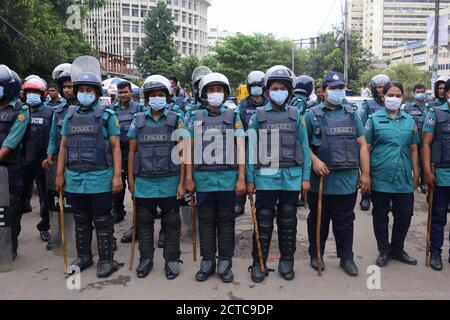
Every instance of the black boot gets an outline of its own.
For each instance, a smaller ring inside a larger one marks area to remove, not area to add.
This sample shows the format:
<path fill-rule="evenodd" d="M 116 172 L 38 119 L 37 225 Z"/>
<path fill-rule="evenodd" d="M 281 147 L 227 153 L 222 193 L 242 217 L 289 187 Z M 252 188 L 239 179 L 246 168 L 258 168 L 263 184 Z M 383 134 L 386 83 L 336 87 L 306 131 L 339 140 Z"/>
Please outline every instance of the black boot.
<path fill-rule="evenodd" d="M 180 262 L 181 250 L 180 246 L 181 230 L 181 220 L 179 210 L 175 210 L 163 213 L 161 222 L 163 231 L 165 235 L 164 248 L 165 269 L 167 280 L 172 280 L 179 276 L 180 270 Z"/>
<path fill-rule="evenodd" d="M 139 235 L 139 249 L 141 258 L 140 259 L 140 264 L 136 270 L 138 278 L 144 278 L 148 276 L 153 267 L 154 251 L 154 221 L 155 221 L 153 212 L 146 208 L 138 207 L 137 210 L 137 232 Z"/>
<path fill-rule="evenodd" d="M 430 263 L 430 267 L 434 270 L 438 271 L 442 271 L 443 269 L 443 267 L 441 255 L 431 253 Z"/>
<path fill-rule="evenodd" d="M 22 214 L 20 206 L 21 206 L 20 199 L 19 195 L 10 194 L 10 204 L 9 211 L 10 215 L 11 231 L 12 248 L 13 260 L 17 257 L 18 244 L 18 240 L 21 230 L 21 222 Z"/>
<path fill-rule="evenodd" d="M 159 247 L 160 249 L 164 248 L 165 238 L 165 234 L 163 229 L 162 227 L 159 233 L 158 245 L 158 249 Z"/>
<path fill-rule="evenodd" d="M 251 267 L 251 276 L 252 280 L 256 283 L 260 283 L 264 281 L 265 277 L 269 276 L 269 271 L 266 265 L 270 247 L 273 230 L 273 222 L 275 215 L 275 210 L 262 209 L 257 211 L 257 220 L 260 238 L 260 241 L 265 271 L 261 273 L 260 266 L 260 258 L 258 252 L 258 247 L 255 233 L 253 236 L 253 248 L 252 250 L 253 264 Z"/>
<path fill-rule="evenodd" d="M 204 281 L 208 280 L 209 277 L 215 273 L 216 267 L 216 262 L 215 258 L 212 260 L 207 260 L 203 259 L 200 266 L 200 270 L 197 272 L 196 276 L 196 280 L 200 282 L 204 282 Z"/>
<path fill-rule="evenodd" d="M 341 268 L 345 271 L 345 273 L 351 276 L 357 276 L 358 274 L 358 269 L 356 265 L 353 260 L 354 259 L 341 259 L 341 263 L 340 264 Z"/>
<path fill-rule="evenodd" d="M 91 254 L 92 231 L 92 223 L 90 219 L 87 214 L 74 214 L 75 225 L 76 241 L 77 250 L 77 254 L 78 258 L 70 264 L 79 268 L 81 272 L 93 265 L 92 252 Z"/>
<path fill-rule="evenodd" d="M 200 247 L 201 255 L 203 259 L 201 263 L 200 270 L 197 272 L 196 277 L 197 281 L 206 281 L 211 275 L 215 273 L 216 265 L 216 260 L 215 256 L 216 252 L 216 213 L 214 208 L 197 208 L 199 223 Z"/>
<path fill-rule="evenodd" d="M 234 211 L 235 217 L 237 217 L 241 216 L 245 214 L 245 210 L 246 196 L 244 195 L 240 196 L 237 196 L 236 199 L 236 205 Z"/>
<path fill-rule="evenodd" d="M 99 254 L 99 261 L 97 267 L 97 277 L 102 278 L 106 278 L 110 276 L 119 269 L 118 262 L 114 260 L 113 241 L 113 221 L 112 216 L 110 214 L 102 216 L 94 216 L 93 220 L 97 235 L 98 248 Z"/>
<path fill-rule="evenodd" d="M 234 278 L 234 276 L 232 270 L 232 263 L 231 259 L 229 260 L 219 260 L 218 262 L 217 271 L 219 275 L 224 283 L 229 283 L 233 282 Z"/>
<path fill-rule="evenodd" d="M 318 263 L 319 265 L 317 257 L 316 258 L 315 256 L 310 258 L 310 264 L 311 268 L 312 268 L 317 271 L 319 270 Z M 323 257 L 321 257 L 321 271 L 323 271 L 325 270 L 325 266 Z"/>
<path fill-rule="evenodd" d="M 132 241 L 132 236 L 133 228 L 130 228 L 129 230 L 124 233 L 121 239 L 121 243 L 125 244 L 126 243 L 131 243 Z M 136 240 L 138 240 L 138 233 L 136 233 Z"/>
<path fill-rule="evenodd" d="M 279 212 L 277 219 L 278 229 L 279 248 L 281 255 L 278 270 L 280 274 L 285 280 L 290 281 L 295 278 L 294 265 L 294 257 L 296 250 L 297 221 L 297 208 L 289 205 L 280 205 Z"/>

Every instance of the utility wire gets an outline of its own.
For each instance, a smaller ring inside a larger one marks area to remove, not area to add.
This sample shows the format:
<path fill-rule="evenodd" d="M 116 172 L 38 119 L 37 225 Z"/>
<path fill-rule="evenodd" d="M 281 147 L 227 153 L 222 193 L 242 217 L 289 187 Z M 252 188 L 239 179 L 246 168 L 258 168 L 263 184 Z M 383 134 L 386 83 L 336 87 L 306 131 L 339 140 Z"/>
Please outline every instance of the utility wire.
<path fill-rule="evenodd" d="M 326 18 L 318 32 L 318 36 L 319 35 L 325 26 L 328 21 L 329 18 L 331 14 L 332 13 L 337 1 L 338 0 L 335 0 L 332 6 L 331 7 L 329 12 Z"/>

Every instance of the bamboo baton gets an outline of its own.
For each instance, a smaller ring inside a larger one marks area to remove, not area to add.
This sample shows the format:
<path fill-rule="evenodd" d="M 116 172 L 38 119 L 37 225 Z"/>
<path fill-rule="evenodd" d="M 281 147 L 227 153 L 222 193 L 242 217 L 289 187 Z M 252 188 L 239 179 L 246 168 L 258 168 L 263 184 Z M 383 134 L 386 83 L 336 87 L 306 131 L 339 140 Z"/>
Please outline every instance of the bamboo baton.
<path fill-rule="evenodd" d="M 251 205 L 252 214 L 254 229 L 255 237 L 257 245 L 258 254 L 260 263 L 261 272 L 264 274 L 265 272 L 264 262 L 260 237 L 258 224 L 257 223 L 256 209 L 254 200 L 253 195 L 248 195 L 249 200 Z"/>
<path fill-rule="evenodd" d="M 197 231 L 196 224 L 196 199 L 194 194 L 193 193 L 190 195 L 191 199 L 191 210 L 192 230 L 192 235 L 193 255 L 193 261 L 196 262 L 197 260 L 197 239 L 196 235 Z"/>
<path fill-rule="evenodd" d="M 427 199 L 428 207 L 428 215 L 427 228 L 426 249 L 426 253 L 425 266 L 428 267 L 430 266 L 430 240 L 431 234 L 432 214 L 433 202 L 434 194 L 434 190 L 431 188 L 429 188 L 428 193 Z M 435 165 L 431 164 L 432 171 L 433 177 L 435 174 Z"/>
<path fill-rule="evenodd" d="M 137 222 L 136 204 L 136 200 L 133 195 L 133 220 L 132 239 L 131 250 L 129 264 L 129 271 L 132 271 L 133 266 L 134 258 L 136 243 Z"/>
<path fill-rule="evenodd" d="M 318 203 L 317 217 L 316 230 L 316 252 L 318 267 L 318 275 L 320 278 L 321 274 L 322 267 L 321 246 L 321 234 L 322 212 L 322 204 L 323 196 L 324 178 L 322 175 L 320 178 L 319 194 Z"/>

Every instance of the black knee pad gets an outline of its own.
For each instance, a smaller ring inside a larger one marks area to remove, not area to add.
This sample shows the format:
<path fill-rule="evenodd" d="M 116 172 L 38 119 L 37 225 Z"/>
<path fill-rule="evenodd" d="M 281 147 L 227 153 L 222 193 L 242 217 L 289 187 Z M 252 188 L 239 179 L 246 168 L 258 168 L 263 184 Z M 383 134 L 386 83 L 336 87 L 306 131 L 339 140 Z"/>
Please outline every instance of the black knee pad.
<path fill-rule="evenodd" d="M 96 231 L 110 230 L 113 224 L 113 219 L 111 215 L 107 215 L 103 216 L 94 216 L 93 220 L 95 228 L 98 230 Z"/>
<path fill-rule="evenodd" d="M 74 220 L 76 224 L 82 225 L 86 225 L 90 223 L 90 220 L 87 214 L 74 213 Z"/>
<path fill-rule="evenodd" d="M 168 228 L 177 229 L 181 227 L 181 218 L 179 212 L 179 210 L 173 210 L 163 214 L 162 219 L 162 224 L 164 228 Z"/>
<path fill-rule="evenodd" d="M 279 227 L 286 228 L 296 228 L 297 226 L 297 208 L 293 206 L 287 205 L 281 205 L 278 212 L 277 222 L 279 226 Z"/>
<path fill-rule="evenodd" d="M 214 224 L 216 220 L 216 213 L 214 208 L 198 208 L 198 211 L 197 209 L 199 223 L 204 224 Z"/>
<path fill-rule="evenodd" d="M 137 223 L 140 224 L 150 224 L 154 223 L 155 217 L 155 213 L 146 208 L 142 207 L 138 207 L 137 210 L 136 214 L 137 218 Z"/>
<path fill-rule="evenodd" d="M 233 222 L 234 220 L 234 213 L 232 209 L 228 208 L 218 208 L 217 211 L 217 218 L 219 223 L 224 222 Z"/>

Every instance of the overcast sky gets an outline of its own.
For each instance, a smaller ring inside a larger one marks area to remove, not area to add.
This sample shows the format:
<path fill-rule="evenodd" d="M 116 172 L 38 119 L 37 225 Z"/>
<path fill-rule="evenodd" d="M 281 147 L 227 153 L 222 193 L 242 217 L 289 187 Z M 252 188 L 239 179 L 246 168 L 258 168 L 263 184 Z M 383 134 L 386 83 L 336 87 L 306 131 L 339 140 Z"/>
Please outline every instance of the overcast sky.
<path fill-rule="evenodd" d="M 333 24 L 338 24 L 342 22 L 341 13 L 341 0 L 212 0 L 212 4 L 209 10 L 209 27 L 214 27 L 219 26 L 220 30 L 239 32 L 246 34 L 250 34 L 254 32 L 274 33 L 281 37 L 295 39 L 306 38 L 316 36 L 320 30 L 325 31 L 330 30 Z M 329 18 L 326 19 L 329 13 Z"/>

